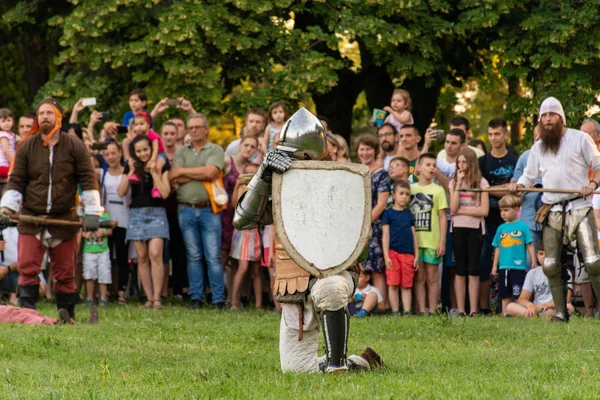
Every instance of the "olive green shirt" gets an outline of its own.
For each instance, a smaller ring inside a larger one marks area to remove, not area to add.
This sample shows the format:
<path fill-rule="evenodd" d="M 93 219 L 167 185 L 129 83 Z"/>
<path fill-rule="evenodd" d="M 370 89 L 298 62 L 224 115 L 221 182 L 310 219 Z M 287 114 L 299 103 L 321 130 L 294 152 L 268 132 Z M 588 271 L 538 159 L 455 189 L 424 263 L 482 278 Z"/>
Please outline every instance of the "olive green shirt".
<path fill-rule="evenodd" d="M 175 152 L 173 164 L 177 167 L 191 168 L 215 165 L 221 172 L 224 167 L 224 151 L 222 147 L 208 141 L 197 154 L 192 145 L 183 145 Z M 193 180 L 187 183 L 181 184 L 177 190 L 177 198 L 179 202 L 195 204 L 203 202 L 209 201 L 209 196 L 201 180 Z"/>

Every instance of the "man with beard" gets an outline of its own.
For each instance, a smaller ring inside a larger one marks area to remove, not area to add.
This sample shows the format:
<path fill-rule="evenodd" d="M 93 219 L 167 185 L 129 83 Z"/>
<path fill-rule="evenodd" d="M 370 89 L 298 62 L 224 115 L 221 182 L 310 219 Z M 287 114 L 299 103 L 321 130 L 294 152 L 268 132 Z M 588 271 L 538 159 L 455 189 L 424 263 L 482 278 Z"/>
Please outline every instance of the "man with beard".
<path fill-rule="evenodd" d="M 388 123 L 384 123 L 378 131 L 379 142 L 382 150 L 381 155 L 382 155 L 383 165 L 384 170 L 388 171 L 389 169 L 390 161 L 396 156 L 398 139 L 398 133 L 395 127 Z"/>
<path fill-rule="evenodd" d="M 36 119 L 32 128 L 19 144 L 14 159 L 14 165 L 6 191 L 0 203 L 1 213 L 9 215 L 18 213 L 68 221 L 78 221 L 77 208 L 78 184 L 82 191 L 80 196 L 85 212 L 83 227 L 85 231 L 96 231 L 99 226 L 99 217 L 102 213 L 97 179 L 87 149 L 81 140 L 61 131 L 62 109 L 59 103 L 53 99 L 44 99 L 37 108 Z M 19 236 L 18 248 L 19 272 L 19 300 L 21 307 L 35 309 L 39 294 L 39 276 L 42 260 L 47 248 L 51 259 L 53 277 L 55 281 L 56 303 L 58 308 L 67 310 L 70 317 L 74 319 L 74 307 L 80 301 L 75 282 L 75 265 L 78 246 L 77 233 L 80 228 L 71 226 L 41 226 L 20 222 L 18 226 Z"/>
<path fill-rule="evenodd" d="M 581 131 L 567 128 L 565 115 L 561 103 L 553 97 L 548 97 L 541 105 L 539 114 L 541 123 L 540 138 L 532 147 L 525 171 L 517 183 L 508 184 L 509 190 L 514 193 L 520 188 L 529 187 L 535 179 L 541 176 L 545 188 L 560 189 L 567 189 L 580 192 L 576 194 L 561 194 L 545 192 L 542 197 L 542 205 L 536 215 L 536 221 L 542 224 L 543 244 L 546 254 L 543 270 L 548 279 L 556 311 L 555 320 L 568 322 L 568 315 L 566 303 L 566 288 L 567 274 L 566 269 L 561 263 L 561 256 L 564 245 L 574 240 L 581 251 L 584 265 L 589 275 L 590 282 L 597 296 L 600 292 L 600 257 L 590 193 L 598 188 L 600 180 L 600 154 L 589 135 Z M 588 167 L 595 171 L 592 180 L 588 180 Z"/>

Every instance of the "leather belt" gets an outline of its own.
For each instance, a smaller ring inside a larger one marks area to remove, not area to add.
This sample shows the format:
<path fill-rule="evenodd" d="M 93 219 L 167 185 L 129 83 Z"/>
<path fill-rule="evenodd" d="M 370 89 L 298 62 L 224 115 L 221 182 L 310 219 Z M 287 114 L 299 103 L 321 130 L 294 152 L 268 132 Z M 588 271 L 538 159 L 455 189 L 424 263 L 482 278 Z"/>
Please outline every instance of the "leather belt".
<path fill-rule="evenodd" d="M 187 207 L 196 208 L 203 208 L 210 207 L 210 201 L 204 201 L 206 202 L 202 202 L 194 204 L 182 202 L 179 202 L 179 205 L 180 204 Z"/>

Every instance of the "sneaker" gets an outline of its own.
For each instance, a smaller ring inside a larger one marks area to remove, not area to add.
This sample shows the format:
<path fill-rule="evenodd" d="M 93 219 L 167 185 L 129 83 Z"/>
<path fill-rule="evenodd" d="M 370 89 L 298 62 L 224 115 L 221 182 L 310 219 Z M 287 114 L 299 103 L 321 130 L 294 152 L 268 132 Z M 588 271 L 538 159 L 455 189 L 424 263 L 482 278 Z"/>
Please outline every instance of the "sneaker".
<path fill-rule="evenodd" d="M 94 300 L 88 298 L 85 302 L 85 306 L 91 307 L 92 306 L 95 304 Z"/>
<path fill-rule="evenodd" d="M 459 310 L 457 308 L 453 308 L 449 310 L 448 315 L 450 317 L 457 317 L 459 314 Z"/>
<path fill-rule="evenodd" d="M 411 316 L 411 312 L 409 311 L 405 311 L 401 314 L 405 317 L 409 317 Z"/>
<path fill-rule="evenodd" d="M 189 309 L 199 309 L 203 307 L 203 302 L 200 300 L 191 300 L 188 306 Z"/>
<path fill-rule="evenodd" d="M 109 305 L 109 301 L 105 299 L 100 299 L 99 304 L 99 306 L 104 307 Z"/>
<path fill-rule="evenodd" d="M 363 309 L 360 309 L 356 315 L 357 317 L 362 318 L 369 316 L 369 312 Z"/>
<path fill-rule="evenodd" d="M 224 311 L 225 309 L 225 302 L 218 302 L 213 304 L 214 309 L 218 311 Z"/>
<path fill-rule="evenodd" d="M 372 370 L 380 368 L 384 368 L 385 366 L 382 359 L 381 358 L 376 352 L 369 347 L 368 347 L 359 355 L 368 362 Z"/>

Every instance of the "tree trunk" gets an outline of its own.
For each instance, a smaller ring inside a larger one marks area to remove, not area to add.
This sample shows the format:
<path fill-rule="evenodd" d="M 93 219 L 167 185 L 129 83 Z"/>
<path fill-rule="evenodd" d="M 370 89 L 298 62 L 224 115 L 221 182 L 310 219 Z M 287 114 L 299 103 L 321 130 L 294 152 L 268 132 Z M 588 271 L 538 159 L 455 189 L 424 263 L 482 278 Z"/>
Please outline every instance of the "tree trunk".
<path fill-rule="evenodd" d="M 522 137 L 523 133 L 523 128 L 524 122 L 520 117 L 510 123 L 511 143 L 514 146 L 518 145 Z M 518 78 L 513 77 L 508 79 L 509 97 L 513 98 L 522 96 L 522 89 Z"/>
<path fill-rule="evenodd" d="M 442 85 L 441 81 L 436 79 L 432 85 L 427 85 L 429 79 L 427 76 L 422 78 L 416 78 L 404 81 L 402 87 L 407 90 L 408 90 L 411 96 L 413 106 L 412 109 L 413 118 L 416 126 L 420 133 L 423 135 L 431 123 L 436 111 L 438 103 L 438 99 L 441 91 Z"/>
<path fill-rule="evenodd" d="M 330 122 L 329 129 L 333 132 L 342 135 L 350 144 L 350 139 L 352 127 L 352 122 L 353 108 L 359 93 L 362 89 L 357 83 L 358 75 L 350 71 L 341 71 L 339 74 L 338 84 L 329 93 L 313 96 L 313 101 L 315 102 L 318 115 L 326 117 Z"/>
<path fill-rule="evenodd" d="M 42 48 L 42 40 L 38 34 L 31 37 L 27 36 L 24 37 L 29 39 L 28 43 L 21 43 L 25 64 L 25 79 L 27 83 L 30 100 L 34 100 L 33 99 L 41 87 L 48 81 L 49 77 L 47 58 Z"/>

